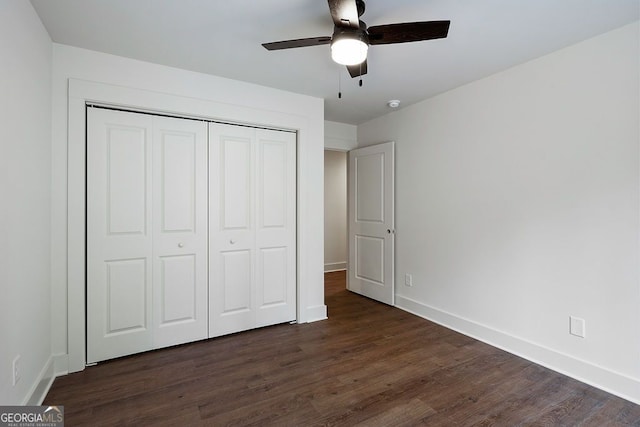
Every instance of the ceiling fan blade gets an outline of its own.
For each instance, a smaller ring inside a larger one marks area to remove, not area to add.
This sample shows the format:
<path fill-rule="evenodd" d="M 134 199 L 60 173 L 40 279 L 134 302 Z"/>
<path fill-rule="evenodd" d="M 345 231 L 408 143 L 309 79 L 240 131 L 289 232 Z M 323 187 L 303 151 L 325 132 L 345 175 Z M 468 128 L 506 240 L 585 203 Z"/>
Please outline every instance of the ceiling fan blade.
<path fill-rule="evenodd" d="M 430 21 L 392 24 L 369 27 L 368 29 L 370 45 L 401 43 L 435 39 L 447 37 L 450 24 L 450 21 Z"/>
<path fill-rule="evenodd" d="M 337 27 L 349 27 L 359 29 L 359 18 L 356 0 L 328 0 L 329 9 L 335 25 Z"/>
<path fill-rule="evenodd" d="M 367 63 L 366 58 L 363 63 L 354 65 L 352 66 L 347 66 L 348 71 L 352 78 L 367 74 Z"/>
<path fill-rule="evenodd" d="M 275 50 L 295 48 L 322 45 L 329 44 L 331 41 L 331 37 L 315 37 L 311 38 L 297 39 L 265 43 L 262 44 L 263 47 L 268 50 Z"/>

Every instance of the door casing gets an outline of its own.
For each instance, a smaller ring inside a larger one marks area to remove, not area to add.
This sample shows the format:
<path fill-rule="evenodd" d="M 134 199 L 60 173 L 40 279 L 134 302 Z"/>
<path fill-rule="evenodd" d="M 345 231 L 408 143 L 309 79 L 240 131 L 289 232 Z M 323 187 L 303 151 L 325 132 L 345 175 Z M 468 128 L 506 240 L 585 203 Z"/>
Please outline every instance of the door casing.
<path fill-rule="evenodd" d="M 86 217 L 86 113 L 87 103 L 125 109 L 194 118 L 204 118 L 238 124 L 256 124 L 271 128 L 298 132 L 297 169 L 297 243 L 297 322 L 304 323 L 327 319 L 326 305 L 317 297 L 322 294 L 322 253 L 317 248 L 322 238 L 322 233 L 309 233 L 317 227 L 313 209 L 312 189 L 321 188 L 321 175 L 317 175 L 315 153 L 323 150 L 321 135 L 322 123 L 310 116 L 288 112 L 269 111 L 255 107 L 225 103 L 184 96 L 69 78 L 67 94 L 67 202 L 66 221 L 67 225 L 66 282 L 66 353 L 55 355 L 55 371 L 59 374 L 82 371 L 86 367 L 85 276 L 86 237 L 85 225 Z"/>

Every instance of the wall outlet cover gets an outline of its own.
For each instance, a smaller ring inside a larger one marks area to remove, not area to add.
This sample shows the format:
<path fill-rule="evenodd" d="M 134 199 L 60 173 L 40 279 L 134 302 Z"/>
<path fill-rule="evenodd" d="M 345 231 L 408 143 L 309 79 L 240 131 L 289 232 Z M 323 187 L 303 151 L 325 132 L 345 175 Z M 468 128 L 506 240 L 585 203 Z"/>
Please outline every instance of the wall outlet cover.
<path fill-rule="evenodd" d="M 570 334 L 578 337 L 585 338 L 585 320 L 577 317 L 571 316 L 570 317 L 570 325 L 569 332 Z"/>
<path fill-rule="evenodd" d="M 413 286 L 412 275 L 410 274 L 405 274 L 405 285 L 411 287 L 409 286 Z"/>

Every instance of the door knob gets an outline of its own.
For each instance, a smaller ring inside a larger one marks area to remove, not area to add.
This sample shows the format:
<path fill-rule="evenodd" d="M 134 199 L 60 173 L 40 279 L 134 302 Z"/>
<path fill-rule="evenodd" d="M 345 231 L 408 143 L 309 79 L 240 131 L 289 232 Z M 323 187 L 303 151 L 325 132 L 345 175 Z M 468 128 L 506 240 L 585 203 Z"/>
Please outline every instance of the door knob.
<path fill-rule="evenodd" d="M 231 239 L 230 242 L 230 244 L 234 244 L 237 242 L 235 240 Z"/>
<path fill-rule="evenodd" d="M 179 245 L 178 246 L 179 248 L 183 248 L 184 246 L 185 245 L 181 242 L 177 244 Z"/>

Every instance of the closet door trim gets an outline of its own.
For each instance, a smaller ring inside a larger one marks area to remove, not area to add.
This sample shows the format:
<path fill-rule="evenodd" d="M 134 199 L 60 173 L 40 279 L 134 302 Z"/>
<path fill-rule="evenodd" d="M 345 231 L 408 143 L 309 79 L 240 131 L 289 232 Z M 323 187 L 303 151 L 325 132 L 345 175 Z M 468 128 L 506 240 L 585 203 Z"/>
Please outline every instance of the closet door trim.
<path fill-rule="evenodd" d="M 67 296 L 62 299 L 66 313 L 66 328 L 60 331 L 60 313 L 54 316 L 56 338 L 67 342 L 66 353 L 58 353 L 55 359 L 56 372 L 61 373 L 82 371 L 86 365 L 85 278 L 86 235 L 85 230 L 86 212 L 86 104 L 100 104 L 140 111 L 154 111 L 189 117 L 204 117 L 229 123 L 247 123 L 297 132 L 298 141 L 297 166 L 297 300 L 297 323 L 304 323 L 327 319 L 327 311 L 323 296 L 322 265 L 322 223 L 316 214 L 321 205 L 310 195 L 322 191 L 321 164 L 315 161 L 323 152 L 323 125 L 320 103 L 317 107 L 308 102 L 301 108 L 294 106 L 293 101 L 283 101 L 283 106 L 279 111 L 267 110 L 250 101 L 240 105 L 186 96 L 70 78 L 68 82 L 66 126 L 54 128 L 54 137 L 65 137 L 67 150 L 66 199 L 66 236 L 67 250 L 65 256 L 64 284 L 54 284 L 54 291 L 62 288 Z"/>

